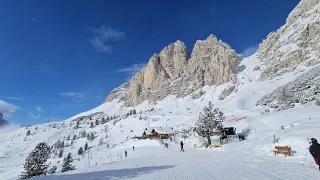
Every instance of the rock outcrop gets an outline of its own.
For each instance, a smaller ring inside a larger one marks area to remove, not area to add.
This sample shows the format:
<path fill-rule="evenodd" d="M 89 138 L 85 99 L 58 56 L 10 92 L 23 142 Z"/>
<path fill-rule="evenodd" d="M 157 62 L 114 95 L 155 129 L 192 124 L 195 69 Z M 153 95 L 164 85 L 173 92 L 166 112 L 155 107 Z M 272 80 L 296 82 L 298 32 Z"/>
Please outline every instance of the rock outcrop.
<path fill-rule="evenodd" d="M 153 101 L 161 100 L 170 95 L 177 95 L 177 97 L 183 97 L 189 95 L 201 87 L 208 85 L 221 84 L 230 81 L 237 70 L 237 66 L 240 59 L 239 55 L 228 45 L 211 34 L 207 39 L 202 41 L 198 40 L 195 45 L 191 54 L 188 52 L 185 44 L 179 40 L 163 49 L 159 54 L 154 54 L 150 59 L 147 65 L 131 79 L 130 83 L 128 83 L 112 91 L 105 101 L 110 101 L 117 99 L 124 101 L 126 106 L 134 106 L 146 100 Z"/>
<path fill-rule="evenodd" d="M 4 119 L 0 119 L 0 128 L 5 126 L 10 124 L 9 123 L 9 122 Z"/>
<path fill-rule="evenodd" d="M 302 0 L 297 6 L 289 15 L 286 21 L 286 24 L 275 32 L 271 32 L 264 41 L 260 44 L 257 56 L 263 64 L 261 68 L 261 79 L 265 80 L 285 73 L 293 71 L 301 64 L 308 66 L 314 66 L 320 62 L 320 0 Z"/>

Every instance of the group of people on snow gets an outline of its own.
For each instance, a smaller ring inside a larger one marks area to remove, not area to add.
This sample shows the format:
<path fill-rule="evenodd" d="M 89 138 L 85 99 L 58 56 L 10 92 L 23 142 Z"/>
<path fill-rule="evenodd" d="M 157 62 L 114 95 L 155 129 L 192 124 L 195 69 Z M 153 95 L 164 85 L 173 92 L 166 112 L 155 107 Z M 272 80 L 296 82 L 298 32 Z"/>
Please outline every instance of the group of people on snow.
<path fill-rule="evenodd" d="M 310 153 L 313 157 L 316 163 L 319 167 L 319 171 L 320 169 L 320 145 L 317 140 L 318 139 L 312 138 L 311 139 L 310 145 L 311 143 L 309 150 Z M 180 143 L 181 152 L 184 152 L 184 144 L 182 140 Z M 126 158 L 128 154 L 126 150 L 125 152 L 125 156 Z M 168 148 L 168 144 L 166 141 L 165 146 L 167 148 Z M 133 145 L 133 151 L 135 151 L 135 147 Z"/>
<path fill-rule="evenodd" d="M 182 140 L 180 143 L 181 152 L 184 152 L 184 144 Z M 169 145 L 166 141 L 165 146 L 167 149 L 169 146 Z M 125 157 L 127 157 L 128 153 L 125 149 Z M 133 147 L 133 151 L 135 151 L 135 147 L 133 145 L 132 149 Z"/>
<path fill-rule="evenodd" d="M 184 152 L 184 146 L 183 148 L 184 144 L 182 141 L 180 142 L 181 152 Z M 169 145 L 166 141 L 165 146 L 168 150 Z"/>

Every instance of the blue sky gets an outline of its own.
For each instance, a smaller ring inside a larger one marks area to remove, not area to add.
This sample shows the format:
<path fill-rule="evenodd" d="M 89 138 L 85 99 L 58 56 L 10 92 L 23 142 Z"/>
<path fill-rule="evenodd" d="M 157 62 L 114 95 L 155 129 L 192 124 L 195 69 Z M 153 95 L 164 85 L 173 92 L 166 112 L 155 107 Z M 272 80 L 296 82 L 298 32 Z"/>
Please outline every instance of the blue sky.
<path fill-rule="evenodd" d="M 0 111 L 4 113 L 7 120 L 19 124 L 34 124 L 46 122 L 48 118 L 52 120 L 62 120 L 81 112 L 91 109 L 101 104 L 110 91 L 128 79 L 146 63 L 151 55 L 158 52 L 165 46 L 179 39 L 186 43 L 190 52 L 196 39 L 204 39 L 211 33 L 231 45 L 238 53 L 251 54 L 268 33 L 275 30 L 285 23 L 285 19 L 291 10 L 298 4 L 299 0 L 248 0 L 244 1 L 234 0 L 199 0 L 195 1 L 175 0 L 164 0 L 160 1 L 140 0 L 133 1 L 125 0 L 30 0 L 26 1 L 16 0 L 1 1 L 0 10 L 0 80 L 1 84 L 0 93 Z"/>

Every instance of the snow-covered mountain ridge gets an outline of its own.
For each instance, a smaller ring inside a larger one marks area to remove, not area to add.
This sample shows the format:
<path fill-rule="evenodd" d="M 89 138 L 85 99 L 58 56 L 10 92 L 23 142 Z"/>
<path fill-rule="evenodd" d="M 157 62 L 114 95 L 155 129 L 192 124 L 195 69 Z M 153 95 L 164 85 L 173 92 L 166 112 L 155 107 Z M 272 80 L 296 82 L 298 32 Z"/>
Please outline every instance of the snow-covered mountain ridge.
<path fill-rule="evenodd" d="M 306 46 L 299 46 L 300 51 L 308 52 L 308 56 L 303 56 L 301 61 L 296 61 L 294 48 L 288 48 L 287 44 L 300 42 L 300 36 L 306 23 L 312 22 L 316 23 L 319 18 L 319 2 L 312 0 L 308 1 L 302 0 L 288 17 L 287 24 L 288 28 L 281 27 L 276 39 L 269 36 L 261 45 L 257 53 L 235 64 L 235 70 L 225 71 L 230 73 L 215 76 L 223 79 L 210 78 L 210 73 L 216 68 L 208 69 L 202 73 L 205 77 L 199 76 L 193 79 L 195 84 L 203 82 L 201 86 L 194 86 L 190 92 L 184 86 L 175 93 L 171 82 L 170 86 L 162 85 L 168 79 L 160 79 L 166 76 L 179 79 L 179 72 L 188 72 L 182 67 L 188 67 L 171 60 L 176 58 L 192 61 L 192 57 L 184 49 L 182 42 L 177 42 L 163 49 L 167 52 L 155 56 L 161 63 L 151 59 L 151 63 L 161 65 L 167 63 L 166 67 L 155 68 L 156 74 L 160 77 L 153 77 L 161 84 L 151 84 L 155 89 L 162 88 L 169 90 L 156 98 L 151 95 L 132 96 L 129 89 L 135 89 L 137 84 L 145 82 L 143 70 L 129 82 L 115 89 L 109 96 L 107 101 L 94 109 L 81 113 L 61 122 L 55 122 L 0 132 L 0 180 L 16 180 L 23 170 L 25 159 L 38 143 L 45 142 L 54 148 L 49 160 L 50 166 L 57 166 L 59 175 L 44 177 L 50 179 L 89 179 L 93 178 L 102 179 L 153 179 L 155 174 L 158 179 L 314 179 L 318 178 L 318 172 L 314 173 L 313 169 L 301 165 L 314 163 L 309 154 L 307 138 L 314 137 L 320 139 L 320 111 L 316 103 L 319 98 L 319 67 L 315 67 L 317 63 L 311 64 L 305 64 L 310 61 L 317 62 L 320 51 L 316 42 L 319 34 L 309 35 L 308 40 L 302 39 Z M 210 101 L 224 113 L 226 118 L 225 126 L 235 126 L 238 132 L 247 134 L 247 141 L 226 144 L 222 147 L 206 151 L 202 146 L 204 140 L 196 134 L 188 131 L 194 126 L 203 108 Z M 233 63 L 237 58 L 236 53 L 227 45 L 211 36 L 206 41 L 198 53 L 191 53 L 202 58 L 203 66 L 207 65 L 220 58 L 229 59 Z M 144 129 L 150 127 L 172 127 L 177 134 L 167 150 L 163 148 L 162 141 L 154 140 L 138 140 L 133 137 L 142 135 Z M 69 175 L 60 173 L 62 159 L 70 152 L 74 156 L 76 169 L 75 174 Z M 274 145 L 290 145 L 294 151 L 294 155 L 285 159 L 281 156 L 275 156 L 270 152 L 274 149 Z M 179 140 L 184 140 L 187 157 L 177 152 Z M 282 70 L 282 64 L 273 66 L 279 60 L 294 64 L 294 68 L 287 66 Z M 80 147 L 84 147 L 87 142 L 89 147 L 82 156 L 78 154 Z M 127 159 L 122 159 L 124 150 L 130 151 Z M 141 172 L 134 175 L 125 175 L 133 171 Z M 279 55 L 279 59 L 272 59 L 277 55 L 272 55 L 269 51 Z M 272 143 L 273 135 L 277 137 L 277 143 Z M 236 122 L 227 121 L 232 119 L 242 119 Z M 198 144 L 198 149 L 192 149 L 194 144 Z M 132 152 L 132 146 L 136 147 L 136 152 Z M 58 157 L 62 149 L 64 156 Z M 171 66 L 175 66 L 174 71 L 169 70 Z M 217 54 L 212 49 L 223 52 Z M 132 81 L 137 81 L 136 85 L 132 85 Z M 284 107 L 281 111 L 277 111 L 279 107 Z M 285 54 L 279 52 L 285 49 Z M 225 50 L 230 54 L 224 55 Z M 245 167 L 241 171 L 238 167 Z M 157 73 L 167 74 L 163 76 Z M 181 81 L 175 85 L 181 85 Z M 209 57 L 204 56 L 209 53 Z"/>
<path fill-rule="evenodd" d="M 316 65 L 320 62 L 320 12 L 320 4 L 319 0 L 302 0 L 289 15 L 286 21 L 286 24 L 281 27 L 275 32 L 271 32 L 263 42 L 261 43 L 257 52 L 257 56 L 262 63 L 261 70 L 262 72 L 261 79 L 268 79 L 285 73 L 294 71 L 301 64 L 308 67 L 312 67 Z"/>

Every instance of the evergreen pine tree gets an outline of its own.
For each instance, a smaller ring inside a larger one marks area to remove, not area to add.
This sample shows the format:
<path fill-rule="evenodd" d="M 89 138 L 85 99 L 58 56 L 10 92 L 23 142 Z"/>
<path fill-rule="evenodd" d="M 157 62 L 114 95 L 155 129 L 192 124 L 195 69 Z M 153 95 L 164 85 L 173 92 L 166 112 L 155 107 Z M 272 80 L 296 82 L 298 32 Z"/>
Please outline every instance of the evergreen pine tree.
<path fill-rule="evenodd" d="M 94 127 L 94 123 L 92 122 L 91 121 L 90 128 L 93 128 Z"/>
<path fill-rule="evenodd" d="M 81 146 L 78 151 L 78 155 L 82 155 L 83 153 L 83 148 Z"/>
<path fill-rule="evenodd" d="M 28 156 L 24 165 L 25 172 L 22 173 L 21 178 L 21 179 L 25 179 L 30 178 L 35 176 L 39 176 L 46 175 L 48 166 L 46 163 L 48 159 L 50 156 L 50 149 L 46 143 L 44 142 L 40 143 L 36 146 L 36 147 Z"/>
<path fill-rule="evenodd" d="M 87 135 L 87 140 L 90 141 L 91 139 L 91 137 L 89 133 Z"/>
<path fill-rule="evenodd" d="M 106 120 L 109 121 L 110 119 L 109 115 L 108 115 Z"/>
<path fill-rule="evenodd" d="M 64 142 L 63 140 L 60 144 L 60 148 L 64 148 Z"/>
<path fill-rule="evenodd" d="M 65 172 L 73 170 L 77 169 L 73 166 L 72 166 L 71 162 L 72 164 L 73 160 L 71 153 L 70 152 L 66 158 L 65 156 L 63 163 L 61 172 Z"/>
<path fill-rule="evenodd" d="M 60 149 L 58 156 L 60 159 L 63 155 L 63 149 Z"/>
<path fill-rule="evenodd" d="M 77 138 L 76 133 L 73 137 L 73 140 L 76 140 Z"/>
<path fill-rule="evenodd" d="M 221 131 L 222 127 L 223 129 L 223 125 L 222 123 L 225 119 L 224 114 L 218 109 L 220 108 L 213 108 L 213 104 L 210 102 L 209 101 L 209 105 L 204 107 L 203 109 L 203 113 L 200 113 L 199 119 L 198 120 L 196 124 L 197 128 L 197 132 L 200 136 L 205 137 L 206 137 L 208 141 L 208 145 L 212 144 L 211 143 L 210 136 L 216 135 L 220 135 Z"/>
<path fill-rule="evenodd" d="M 48 174 L 55 174 L 57 170 L 57 166 L 53 166 L 48 172 Z"/>
<path fill-rule="evenodd" d="M 130 109 L 130 115 L 134 114 L 133 113 L 132 109 L 131 111 Z"/>
<path fill-rule="evenodd" d="M 60 141 L 58 140 L 54 145 L 55 148 L 58 149 L 60 148 Z"/>
<path fill-rule="evenodd" d="M 67 140 L 70 140 L 71 136 L 70 138 L 70 133 L 67 138 Z"/>
<path fill-rule="evenodd" d="M 77 121 L 75 128 L 78 129 L 80 125 L 80 121 Z"/>
<path fill-rule="evenodd" d="M 101 120 L 101 124 L 105 124 L 107 122 L 105 118 L 103 117 Z"/>
<path fill-rule="evenodd" d="M 31 133 L 31 131 L 29 129 L 26 134 L 28 137 Z"/>
<path fill-rule="evenodd" d="M 132 111 L 133 115 L 136 115 L 137 114 L 135 109 L 133 109 L 133 113 Z"/>
<path fill-rule="evenodd" d="M 88 144 L 87 141 L 84 147 L 84 151 L 87 151 L 88 149 Z"/>
<path fill-rule="evenodd" d="M 97 118 L 95 121 L 95 125 L 99 125 L 99 122 Z"/>
<path fill-rule="evenodd" d="M 94 140 L 95 137 L 93 131 L 91 134 L 91 141 Z"/>

